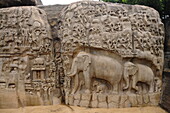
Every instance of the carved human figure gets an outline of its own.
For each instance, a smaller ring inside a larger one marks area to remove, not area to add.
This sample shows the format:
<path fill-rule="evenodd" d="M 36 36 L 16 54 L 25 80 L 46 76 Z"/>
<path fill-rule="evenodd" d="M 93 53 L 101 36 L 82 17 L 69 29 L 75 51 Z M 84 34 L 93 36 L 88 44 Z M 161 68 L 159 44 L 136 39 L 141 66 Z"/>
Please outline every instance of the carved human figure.
<path fill-rule="evenodd" d="M 15 86 L 17 86 L 18 78 L 19 77 L 18 66 L 14 64 L 12 66 L 13 70 L 9 73 L 9 79 L 7 83 L 7 87 L 11 84 L 15 84 Z"/>
<path fill-rule="evenodd" d="M 123 75 L 126 85 L 124 88 L 124 89 L 128 89 L 129 88 L 130 76 L 132 80 L 132 88 L 136 90 L 137 92 L 138 90 L 138 88 L 137 83 L 140 82 L 147 83 L 145 84 L 149 85 L 149 92 L 154 92 L 154 74 L 151 68 L 147 66 L 140 64 L 135 64 L 131 62 L 129 62 L 129 61 L 125 63 L 124 66 L 124 75 Z"/>
<path fill-rule="evenodd" d="M 20 80 L 24 80 L 25 75 L 25 71 L 27 67 L 26 63 L 23 58 L 22 60 L 21 58 L 19 65 L 20 77 L 19 78 Z"/>
<path fill-rule="evenodd" d="M 154 78 L 155 82 L 155 92 L 160 92 L 161 90 L 162 81 L 161 81 L 159 77 L 156 77 Z"/>
<path fill-rule="evenodd" d="M 74 88 L 72 91 L 72 93 L 75 93 L 77 90 L 79 84 L 79 80 L 78 78 L 80 70 L 81 72 L 82 70 L 85 82 L 86 93 L 90 93 L 91 87 L 92 83 L 91 85 L 92 78 L 96 78 L 103 79 L 107 81 L 111 84 L 113 88 L 112 88 L 113 93 L 118 93 L 118 87 L 120 80 L 121 82 L 122 74 L 122 65 L 116 60 L 112 58 L 104 56 L 94 55 L 89 53 L 83 52 L 79 52 L 77 56 L 73 59 L 73 63 L 72 64 L 70 73 L 66 74 L 71 77 L 75 76 L 74 80 L 75 84 Z"/>
<path fill-rule="evenodd" d="M 43 95 L 44 105 L 48 105 L 49 101 L 49 97 L 48 92 L 49 86 L 48 88 L 47 84 L 44 84 L 43 89 L 42 87 L 43 92 L 42 97 Z"/>

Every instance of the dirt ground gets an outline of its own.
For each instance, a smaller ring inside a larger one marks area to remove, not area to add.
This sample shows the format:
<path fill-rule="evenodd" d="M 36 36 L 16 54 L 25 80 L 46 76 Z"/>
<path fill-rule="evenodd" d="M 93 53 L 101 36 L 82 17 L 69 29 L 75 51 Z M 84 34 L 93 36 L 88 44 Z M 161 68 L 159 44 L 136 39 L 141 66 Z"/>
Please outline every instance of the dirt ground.
<path fill-rule="evenodd" d="M 159 107 L 142 107 L 126 108 L 114 108 L 110 109 L 102 108 L 91 108 L 75 107 L 71 106 L 71 107 L 64 105 L 56 105 L 52 106 L 41 106 L 27 107 L 15 109 L 0 109 L 0 113 L 168 113 L 166 112 L 162 109 Z"/>

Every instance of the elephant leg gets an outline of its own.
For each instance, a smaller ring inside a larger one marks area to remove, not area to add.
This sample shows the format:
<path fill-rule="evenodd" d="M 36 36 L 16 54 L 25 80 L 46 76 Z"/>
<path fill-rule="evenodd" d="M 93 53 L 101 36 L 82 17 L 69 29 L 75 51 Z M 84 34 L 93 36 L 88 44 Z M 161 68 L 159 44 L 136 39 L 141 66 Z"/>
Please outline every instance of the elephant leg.
<path fill-rule="evenodd" d="M 138 87 L 136 85 L 137 82 L 135 77 L 132 77 L 132 88 L 138 91 Z"/>
<path fill-rule="evenodd" d="M 119 84 L 117 83 L 115 84 L 114 84 L 112 93 L 114 94 L 118 94 L 118 88 Z"/>
<path fill-rule="evenodd" d="M 83 74 L 84 74 L 85 84 L 86 89 L 85 93 L 90 93 L 91 81 L 91 76 L 90 78 L 89 73 L 84 71 Z"/>
<path fill-rule="evenodd" d="M 152 80 L 149 85 L 149 91 L 150 93 L 154 92 L 154 82 Z"/>

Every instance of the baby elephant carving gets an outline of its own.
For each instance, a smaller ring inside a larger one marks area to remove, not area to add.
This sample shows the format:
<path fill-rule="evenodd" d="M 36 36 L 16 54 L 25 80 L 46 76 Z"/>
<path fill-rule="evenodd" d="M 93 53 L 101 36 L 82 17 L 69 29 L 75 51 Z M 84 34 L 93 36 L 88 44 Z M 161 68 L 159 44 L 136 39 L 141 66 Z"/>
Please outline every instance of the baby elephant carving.
<path fill-rule="evenodd" d="M 137 91 L 138 91 L 137 82 L 141 82 L 145 83 L 149 85 L 149 92 L 154 92 L 154 74 L 151 68 L 147 66 L 140 64 L 135 64 L 131 62 L 126 62 L 124 65 L 124 75 L 123 75 L 126 85 L 124 88 L 125 89 L 129 88 L 129 84 L 130 80 L 129 82 L 130 79 L 129 79 L 131 75 L 132 83 L 132 88 L 136 90 Z"/>
<path fill-rule="evenodd" d="M 105 93 L 107 89 L 107 86 L 106 85 L 99 82 L 98 81 L 94 81 L 93 83 L 93 87 L 97 88 L 96 89 L 96 91 L 95 89 L 96 93 Z"/>
<path fill-rule="evenodd" d="M 90 93 L 92 84 L 91 85 L 92 78 L 97 78 L 105 80 L 109 82 L 112 86 L 113 87 L 112 90 L 114 93 L 118 93 L 118 85 L 121 80 L 122 76 L 122 65 L 116 60 L 112 58 L 104 56 L 94 55 L 89 53 L 83 52 L 79 52 L 77 56 L 73 59 L 73 63 L 72 64 L 70 73 L 67 74 L 67 76 L 71 76 L 69 77 L 75 76 L 74 78 L 75 84 L 74 82 L 74 87 L 72 91 L 72 93 L 75 93 L 77 90 L 79 84 L 79 80 L 78 78 L 80 70 L 81 72 L 82 70 L 85 82 L 86 93 Z"/>

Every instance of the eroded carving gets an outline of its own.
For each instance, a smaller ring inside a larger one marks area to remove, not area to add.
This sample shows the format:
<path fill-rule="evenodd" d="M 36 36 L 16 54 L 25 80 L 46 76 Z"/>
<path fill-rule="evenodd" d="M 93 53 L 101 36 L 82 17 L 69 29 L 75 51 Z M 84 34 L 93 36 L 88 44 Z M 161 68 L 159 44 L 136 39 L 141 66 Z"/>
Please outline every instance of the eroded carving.
<path fill-rule="evenodd" d="M 111 4 L 100 2 L 84 1 L 71 4 L 65 8 L 62 12 L 58 32 L 58 37 L 61 41 L 61 57 L 63 62 L 63 66 L 65 78 L 64 86 L 66 97 L 66 104 L 83 106 L 88 107 L 127 107 L 159 104 L 153 102 L 155 97 L 159 96 L 161 88 L 161 80 L 163 65 L 163 52 L 164 30 L 158 13 L 154 9 L 143 6 L 130 6 L 122 4 Z M 119 96 L 118 100 L 114 98 L 110 101 L 106 99 L 112 98 L 112 96 Z M 88 96 L 88 99 L 77 98 L 77 95 L 81 95 L 81 97 Z"/>
<path fill-rule="evenodd" d="M 71 72 L 66 75 L 71 77 L 74 76 L 75 76 L 75 85 L 72 93 L 75 93 L 78 87 L 79 83 L 79 76 L 82 76 L 78 73 L 81 71 L 82 71 L 85 83 L 85 89 L 88 89 L 84 92 L 90 93 L 92 84 L 92 79 L 95 78 L 99 79 L 103 79 L 110 83 L 111 86 L 109 86 L 114 88 L 111 88 L 111 91 L 115 92 L 113 93 L 118 93 L 118 86 L 122 77 L 122 65 L 118 62 L 115 60 L 108 57 L 107 57 L 96 55 L 89 54 L 85 52 L 79 52 L 77 56 L 74 59 L 71 68 Z M 97 90 L 101 90 L 101 86 L 99 86 Z"/>
<path fill-rule="evenodd" d="M 131 85 L 132 85 L 131 88 L 135 89 L 137 92 L 139 89 L 139 87 L 137 85 L 138 82 L 141 82 L 145 84 L 145 82 L 148 86 L 149 84 L 149 92 L 154 92 L 154 74 L 152 70 L 147 66 L 139 64 L 134 64 L 131 62 L 126 62 L 124 65 L 124 78 L 126 86 L 123 88 L 126 89 L 130 87 L 129 85 L 131 81 L 132 82 Z"/>
<path fill-rule="evenodd" d="M 13 8 L 0 9 L 0 20 L 1 22 L 0 29 L 1 34 L 0 37 L 0 83 L 1 89 L 7 92 L 9 90 L 17 96 L 12 98 L 16 98 L 22 106 L 29 105 L 49 105 L 54 103 L 54 98 L 57 93 L 52 93 L 56 91 L 56 68 L 55 64 L 54 55 L 52 54 L 53 50 L 53 46 L 50 28 L 47 19 L 45 12 L 35 7 L 11 7 Z M 39 101 L 34 100 L 35 98 Z"/>
<path fill-rule="evenodd" d="M 48 22 L 44 11 L 34 7 L 24 7 L 0 9 L 0 65 L 0 91 L 9 91 L 14 93 L 21 106 L 30 105 L 33 105 L 25 100 L 32 100 L 35 105 L 46 105 L 60 103 L 62 96 L 64 96 L 65 104 L 88 107 L 107 107 L 112 108 L 117 107 L 134 107 L 148 105 L 158 105 L 162 82 L 163 56 L 164 29 L 157 12 L 151 8 L 143 6 L 132 6 L 121 4 L 113 4 L 101 2 L 87 1 L 83 1 L 67 5 L 61 13 L 58 23 L 57 37 L 56 35 L 54 39 L 52 39 Z"/>

